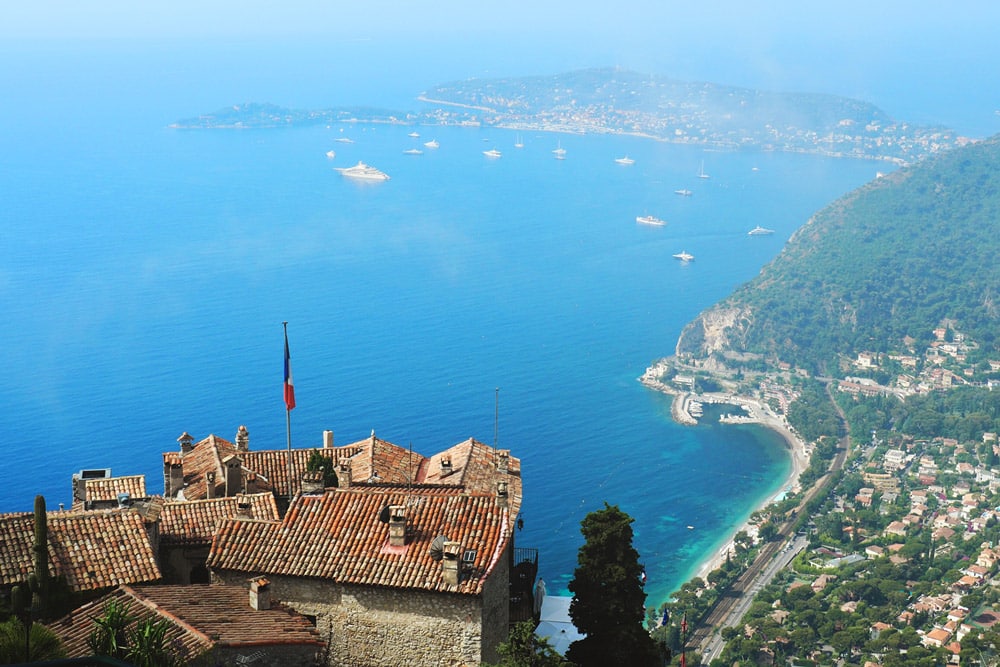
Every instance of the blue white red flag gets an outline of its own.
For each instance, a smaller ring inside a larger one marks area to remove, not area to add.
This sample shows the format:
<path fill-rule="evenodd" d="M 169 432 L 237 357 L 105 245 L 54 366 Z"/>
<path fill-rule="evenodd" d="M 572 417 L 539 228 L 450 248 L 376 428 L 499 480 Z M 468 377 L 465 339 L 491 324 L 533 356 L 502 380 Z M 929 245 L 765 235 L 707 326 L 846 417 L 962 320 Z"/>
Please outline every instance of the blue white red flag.
<path fill-rule="evenodd" d="M 288 340 L 286 330 L 285 335 L 284 362 L 284 401 L 286 406 L 286 410 L 291 411 L 295 406 L 295 400 L 293 380 L 290 359 Z"/>

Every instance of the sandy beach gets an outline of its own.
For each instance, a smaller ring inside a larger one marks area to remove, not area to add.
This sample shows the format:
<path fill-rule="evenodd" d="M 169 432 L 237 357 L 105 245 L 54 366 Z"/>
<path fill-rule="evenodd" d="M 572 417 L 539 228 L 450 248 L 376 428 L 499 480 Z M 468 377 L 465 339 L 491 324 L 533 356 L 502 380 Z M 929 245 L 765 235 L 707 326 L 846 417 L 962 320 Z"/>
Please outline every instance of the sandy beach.
<path fill-rule="evenodd" d="M 697 425 L 697 419 L 691 412 L 691 407 L 701 403 L 721 403 L 741 406 L 747 414 L 734 416 L 727 420 L 733 423 L 754 423 L 762 425 L 779 433 L 786 441 L 791 459 L 790 471 L 777 492 L 763 501 L 760 505 L 751 509 L 749 514 L 765 507 L 791 491 L 797 491 L 800 474 L 808 467 L 810 454 L 805 443 L 793 430 L 782 415 L 775 414 L 769 407 L 754 399 L 728 393 L 695 394 L 664 383 L 660 381 L 664 368 L 661 362 L 650 367 L 639 380 L 651 389 L 671 395 L 673 399 L 671 410 L 673 419 L 679 423 L 689 425 Z M 708 573 L 721 566 L 734 545 L 734 538 L 741 530 L 756 538 L 756 527 L 747 521 L 735 528 L 717 549 L 706 557 L 693 576 L 704 579 Z"/>

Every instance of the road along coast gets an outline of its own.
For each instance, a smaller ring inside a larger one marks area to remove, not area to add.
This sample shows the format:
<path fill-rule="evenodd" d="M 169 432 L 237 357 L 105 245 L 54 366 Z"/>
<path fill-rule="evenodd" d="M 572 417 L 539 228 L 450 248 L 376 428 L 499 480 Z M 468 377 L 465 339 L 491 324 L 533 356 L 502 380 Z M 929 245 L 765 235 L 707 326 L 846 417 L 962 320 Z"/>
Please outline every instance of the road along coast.
<path fill-rule="evenodd" d="M 798 481 L 801 474 L 808 466 L 811 452 L 801 437 L 797 435 L 782 415 L 775 414 L 768 406 L 755 399 L 726 392 L 694 393 L 694 381 L 681 375 L 674 376 L 675 384 L 664 383 L 661 379 L 672 366 L 667 360 L 660 360 L 649 367 L 639 379 L 642 384 L 649 388 L 672 396 L 671 415 L 676 422 L 686 425 L 696 426 L 701 413 L 701 406 L 706 403 L 721 403 L 741 407 L 745 413 L 741 415 L 726 415 L 720 420 L 724 423 L 755 423 L 778 432 L 786 442 L 791 459 L 789 474 L 775 494 L 767 498 L 757 507 L 751 508 L 748 515 L 778 500 L 790 491 L 798 491 Z M 734 538 L 742 530 L 755 539 L 758 528 L 748 520 L 741 525 L 737 526 L 718 548 L 708 554 L 696 571 L 696 576 L 704 579 L 709 572 L 721 567 L 734 548 Z"/>

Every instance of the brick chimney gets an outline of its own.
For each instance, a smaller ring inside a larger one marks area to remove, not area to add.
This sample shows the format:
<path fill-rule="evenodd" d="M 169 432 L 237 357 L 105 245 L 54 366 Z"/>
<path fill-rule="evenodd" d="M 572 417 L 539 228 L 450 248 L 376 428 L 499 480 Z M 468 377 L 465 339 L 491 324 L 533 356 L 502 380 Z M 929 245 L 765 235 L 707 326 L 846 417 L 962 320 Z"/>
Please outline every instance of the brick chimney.
<path fill-rule="evenodd" d="M 261 577 L 251 580 L 249 590 L 249 603 L 252 610 L 267 610 L 271 608 L 270 591 L 270 583 L 268 579 Z"/>
<path fill-rule="evenodd" d="M 252 505 L 251 498 L 245 494 L 236 494 L 236 517 L 249 519 L 252 518 Z"/>
<path fill-rule="evenodd" d="M 461 565 L 462 545 L 457 542 L 450 541 L 445 543 L 443 547 L 442 566 L 442 579 L 444 583 L 448 585 L 457 586 L 461 579 Z"/>
<path fill-rule="evenodd" d="M 324 430 L 323 433 L 323 448 L 328 449 L 332 449 L 334 446 L 334 434 L 332 430 Z"/>
<path fill-rule="evenodd" d="M 508 473 L 509 469 L 510 454 L 510 450 L 499 450 L 497 453 L 497 468 L 500 473 Z"/>
<path fill-rule="evenodd" d="M 394 505 L 389 507 L 389 546 L 396 547 L 401 547 L 406 545 L 406 513 L 405 506 L 399 505 Z"/>
<path fill-rule="evenodd" d="M 165 497 L 170 498 L 176 497 L 179 492 L 183 489 L 184 480 L 183 469 L 181 454 L 171 452 L 164 455 L 164 485 L 165 489 L 164 493 Z"/>
<path fill-rule="evenodd" d="M 242 476 L 242 462 L 240 458 L 235 455 L 229 455 L 223 461 L 225 480 L 225 496 L 233 496 L 243 491 Z"/>
<path fill-rule="evenodd" d="M 214 499 L 216 496 L 216 474 L 213 470 L 206 473 L 206 499 Z"/>
<path fill-rule="evenodd" d="M 185 432 L 176 440 L 180 445 L 181 454 L 185 454 L 189 452 L 193 449 L 194 438 L 189 433 Z"/>
<path fill-rule="evenodd" d="M 304 472 L 301 479 L 301 492 L 304 494 L 311 494 L 322 493 L 324 489 L 324 468 L 321 467 L 319 470 Z"/>
<path fill-rule="evenodd" d="M 352 479 L 351 463 L 348 459 L 339 463 L 336 468 L 337 479 L 338 481 L 338 488 L 343 489 L 350 488 Z"/>
<path fill-rule="evenodd" d="M 451 475 L 453 472 L 452 462 L 450 457 L 442 457 L 440 461 L 441 476 L 443 477 Z"/>
<path fill-rule="evenodd" d="M 249 433 L 245 425 L 240 425 L 236 435 L 236 448 L 238 452 L 245 452 L 249 451 Z"/>

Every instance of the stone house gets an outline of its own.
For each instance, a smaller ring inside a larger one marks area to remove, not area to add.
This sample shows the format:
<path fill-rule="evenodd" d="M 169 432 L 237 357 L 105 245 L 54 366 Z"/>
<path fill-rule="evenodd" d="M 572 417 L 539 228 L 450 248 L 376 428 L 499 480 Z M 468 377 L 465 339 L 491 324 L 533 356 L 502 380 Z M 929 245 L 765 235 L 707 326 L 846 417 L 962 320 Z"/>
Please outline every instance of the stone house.
<path fill-rule="evenodd" d="M 207 562 L 214 581 L 238 586 L 259 576 L 269 579 L 274 598 L 314 620 L 328 645 L 329 665 L 388 666 L 403 664 L 475 665 L 497 659 L 496 647 L 507 635 L 511 610 L 512 573 L 518 569 L 512 534 L 520 504 L 520 462 L 471 439 L 423 462 L 417 484 L 352 484 L 350 471 L 338 470 L 345 482 L 338 488 L 297 496 L 282 521 L 226 520 L 221 523 Z"/>
<path fill-rule="evenodd" d="M 192 586 L 123 586 L 47 625 L 59 638 L 69 658 L 82 658 L 92 655 L 87 640 L 94 627 L 94 620 L 102 616 L 108 601 L 121 602 L 137 623 L 148 619 L 167 622 L 166 641 L 183 664 L 230 665 L 252 665 L 259 667 L 309 666 L 321 664 L 325 646 L 311 622 L 301 615 L 281 606 L 269 603 L 267 581 L 256 581 L 249 592 L 246 587 L 196 585 Z"/>

